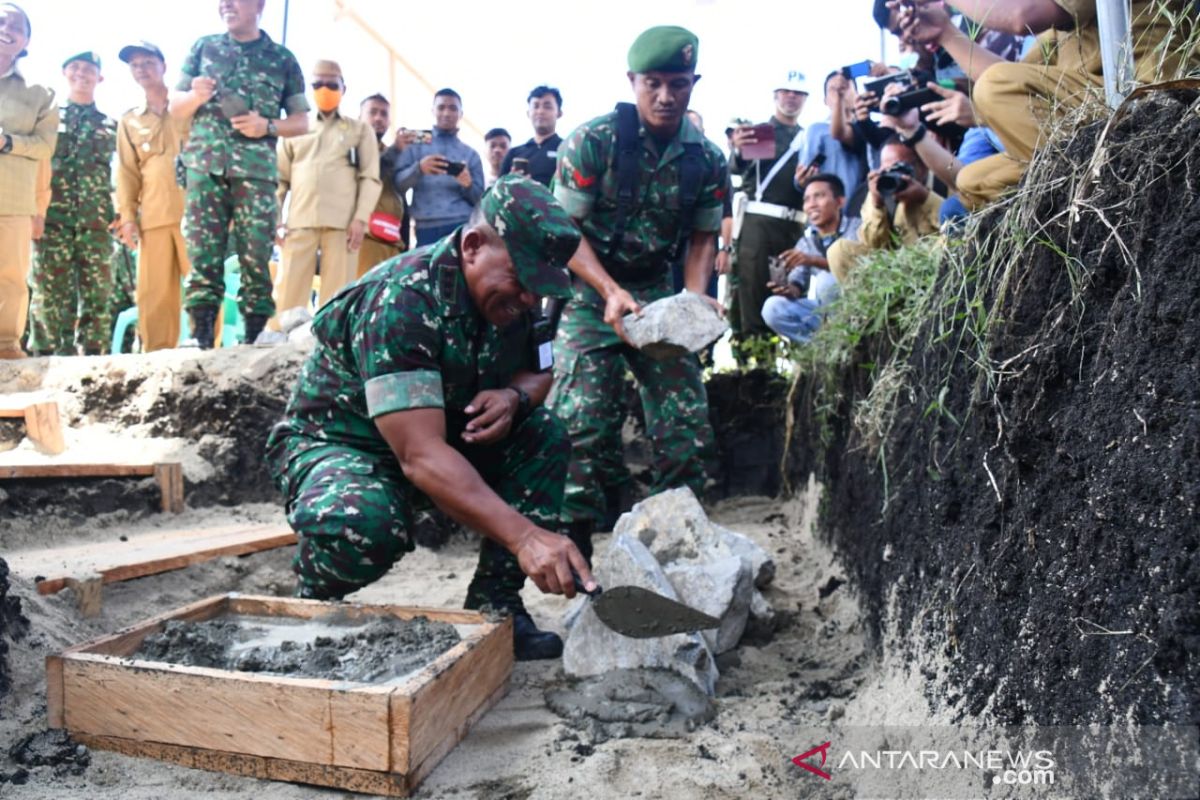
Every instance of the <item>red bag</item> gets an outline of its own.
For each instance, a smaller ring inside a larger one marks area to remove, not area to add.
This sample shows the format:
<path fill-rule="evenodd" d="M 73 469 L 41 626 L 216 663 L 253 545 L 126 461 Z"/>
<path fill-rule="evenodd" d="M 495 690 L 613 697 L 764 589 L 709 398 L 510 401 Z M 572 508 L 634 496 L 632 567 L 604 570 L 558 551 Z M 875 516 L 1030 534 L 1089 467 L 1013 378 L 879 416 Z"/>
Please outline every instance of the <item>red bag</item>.
<path fill-rule="evenodd" d="M 394 244 L 401 241 L 400 228 L 401 220 L 392 215 L 377 211 L 370 215 L 368 223 L 368 233 L 372 238 L 385 243 Z"/>

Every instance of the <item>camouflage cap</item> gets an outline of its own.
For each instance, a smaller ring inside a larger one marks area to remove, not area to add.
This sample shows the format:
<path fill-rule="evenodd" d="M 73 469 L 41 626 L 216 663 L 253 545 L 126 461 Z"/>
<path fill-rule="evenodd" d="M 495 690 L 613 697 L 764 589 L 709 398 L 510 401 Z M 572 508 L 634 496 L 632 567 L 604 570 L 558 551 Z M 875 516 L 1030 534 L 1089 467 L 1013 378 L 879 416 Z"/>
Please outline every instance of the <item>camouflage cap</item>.
<path fill-rule="evenodd" d="M 676 26 L 656 26 L 645 31 L 635 40 L 628 53 L 628 67 L 632 72 L 642 73 L 652 71 L 675 72 L 691 72 L 695 70 L 698 57 L 698 39 L 696 35 L 684 28 Z"/>
<path fill-rule="evenodd" d="M 64 60 L 61 67 L 64 69 L 72 62 L 80 61 L 94 65 L 97 69 L 101 69 L 101 58 L 93 51 L 85 51 L 76 54 Z"/>
<path fill-rule="evenodd" d="M 518 280 L 528 290 L 540 296 L 567 298 L 571 297 L 571 281 L 565 266 L 579 247 L 581 233 L 566 211 L 542 184 L 518 174 L 510 173 L 497 180 L 484 195 L 480 202 L 480 209 L 486 222 L 500 234 L 516 269 Z"/>

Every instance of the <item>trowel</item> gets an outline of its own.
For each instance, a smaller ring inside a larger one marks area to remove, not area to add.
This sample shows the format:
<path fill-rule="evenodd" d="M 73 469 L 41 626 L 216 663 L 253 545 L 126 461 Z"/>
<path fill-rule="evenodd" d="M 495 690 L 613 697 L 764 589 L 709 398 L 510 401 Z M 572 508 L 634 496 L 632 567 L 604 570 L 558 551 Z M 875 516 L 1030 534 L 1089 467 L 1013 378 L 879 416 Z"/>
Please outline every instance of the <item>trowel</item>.
<path fill-rule="evenodd" d="M 619 586 L 605 590 L 598 585 L 594 591 L 587 592 L 578 576 L 574 574 L 575 590 L 587 595 L 598 618 L 613 631 L 631 638 L 653 638 L 693 632 L 720 627 L 719 620 L 682 603 L 637 586 Z"/>

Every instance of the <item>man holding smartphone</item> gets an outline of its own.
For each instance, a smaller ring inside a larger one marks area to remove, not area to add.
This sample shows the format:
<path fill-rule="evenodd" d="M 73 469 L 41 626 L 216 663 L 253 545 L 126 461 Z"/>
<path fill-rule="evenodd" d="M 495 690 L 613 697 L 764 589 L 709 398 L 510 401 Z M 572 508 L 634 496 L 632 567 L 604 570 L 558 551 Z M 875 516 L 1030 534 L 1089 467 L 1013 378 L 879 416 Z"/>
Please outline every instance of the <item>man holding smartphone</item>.
<path fill-rule="evenodd" d="M 277 232 L 282 242 L 282 261 L 275 285 L 274 300 L 279 311 L 308 306 L 319 253 L 321 281 L 317 307 L 322 306 L 357 275 L 356 254 L 363 242 L 368 222 L 380 195 L 378 144 L 374 132 L 366 123 L 340 114 L 340 104 L 346 88 L 338 63 L 321 59 L 314 69 L 311 83 L 318 112 L 312 132 L 279 142 L 277 150 L 279 177 L 277 195 L 280 208 L 290 192 L 291 199 L 286 224 Z"/>
<path fill-rule="evenodd" d="M 393 181 L 396 191 L 402 195 L 412 188 L 411 214 L 415 224 L 418 247 L 434 243 L 465 223 L 482 196 L 485 186 L 482 161 L 478 153 L 459 139 L 458 130 L 463 114 L 461 97 L 454 89 L 444 88 L 435 93 L 433 108 L 435 125 L 429 142 L 419 140 L 405 149 L 397 160 Z"/>
<path fill-rule="evenodd" d="M 266 0 L 218 0 L 218 9 L 228 31 L 198 39 L 184 61 L 180 80 L 170 98 L 170 113 L 182 123 L 191 123 L 190 134 L 181 156 L 186 172 L 185 207 L 188 254 L 192 265 L 184 304 L 191 316 L 193 338 L 202 349 L 213 347 L 215 319 L 225 293 L 224 264 L 231 239 L 235 245 L 240 264 L 239 307 L 245 323 L 245 341 L 252 344 L 275 311 L 269 265 L 278 215 L 276 192 L 278 174 L 275 149 L 278 138 L 301 135 L 308 130 L 304 77 L 291 51 L 273 42 L 258 24 Z"/>
<path fill-rule="evenodd" d="M 755 130 L 766 126 L 739 126 L 730 132 L 730 173 L 742 176 L 742 190 L 750 197 L 740 224 L 730 284 L 730 323 L 734 334 L 734 356 L 742 361 L 743 345 L 754 339 L 772 334 L 760 315 L 763 303 L 771 293 L 767 286 L 769 280 L 768 259 L 791 247 L 803 232 L 803 192 L 792 184 L 797 167 L 803 132 L 798 119 L 809 93 L 802 72 L 788 71 L 774 91 L 775 112 L 768 123 L 774 135 L 769 156 L 756 157 L 754 146 L 764 144 Z"/>

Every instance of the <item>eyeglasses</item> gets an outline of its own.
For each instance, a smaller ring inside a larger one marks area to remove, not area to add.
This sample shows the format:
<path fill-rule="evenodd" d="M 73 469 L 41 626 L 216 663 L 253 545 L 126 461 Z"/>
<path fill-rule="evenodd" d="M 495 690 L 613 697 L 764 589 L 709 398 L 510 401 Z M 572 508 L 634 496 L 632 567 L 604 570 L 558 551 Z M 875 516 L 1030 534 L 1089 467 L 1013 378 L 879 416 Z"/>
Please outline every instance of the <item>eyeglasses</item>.
<path fill-rule="evenodd" d="M 340 82 L 332 81 L 314 81 L 310 86 L 315 90 L 323 88 L 333 90 L 340 90 L 341 86 Z"/>

